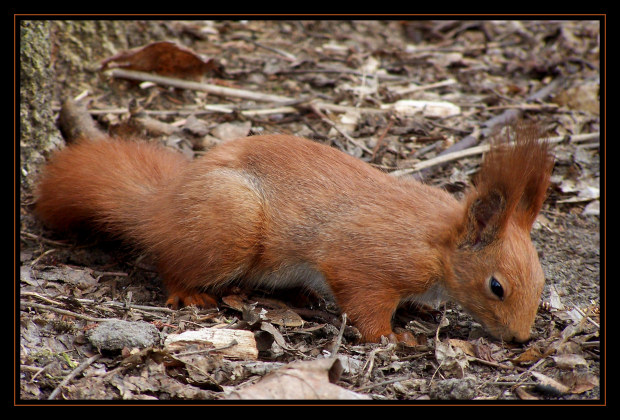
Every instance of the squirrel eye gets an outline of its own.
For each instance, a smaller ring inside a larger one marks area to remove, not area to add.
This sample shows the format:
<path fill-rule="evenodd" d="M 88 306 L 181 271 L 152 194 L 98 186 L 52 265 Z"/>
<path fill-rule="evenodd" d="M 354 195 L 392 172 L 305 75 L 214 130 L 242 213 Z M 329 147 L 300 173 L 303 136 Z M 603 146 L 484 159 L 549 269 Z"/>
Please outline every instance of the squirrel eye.
<path fill-rule="evenodd" d="M 491 291 L 501 300 L 503 300 L 504 294 L 504 290 L 502 286 L 498 280 L 493 276 L 490 277 L 489 286 Z"/>

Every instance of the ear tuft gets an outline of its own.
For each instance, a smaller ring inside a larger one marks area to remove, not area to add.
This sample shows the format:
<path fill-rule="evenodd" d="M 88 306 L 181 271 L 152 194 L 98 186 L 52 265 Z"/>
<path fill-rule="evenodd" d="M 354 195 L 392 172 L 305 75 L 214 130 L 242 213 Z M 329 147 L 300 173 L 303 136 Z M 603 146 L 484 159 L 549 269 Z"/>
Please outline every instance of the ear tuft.
<path fill-rule="evenodd" d="M 530 230 L 546 196 L 553 164 L 553 157 L 549 150 L 549 143 L 540 139 L 540 130 L 536 125 L 516 124 L 505 127 L 501 136 L 497 135 L 492 138 L 490 151 L 485 155 L 481 168 L 474 181 L 474 186 L 466 198 L 466 216 L 464 242 L 471 245 L 486 245 L 501 235 L 506 225 L 511 218 L 523 229 Z"/>

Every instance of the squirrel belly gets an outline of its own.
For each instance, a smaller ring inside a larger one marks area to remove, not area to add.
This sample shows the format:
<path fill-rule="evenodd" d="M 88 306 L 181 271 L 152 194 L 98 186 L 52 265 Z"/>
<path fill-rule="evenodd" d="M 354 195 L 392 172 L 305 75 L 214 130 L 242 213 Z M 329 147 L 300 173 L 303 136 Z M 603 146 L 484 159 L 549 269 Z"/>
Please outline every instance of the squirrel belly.
<path fill-rule="evenodd" d="M 96 141 L 83 140 L 56 153 L 43 170 L 36 192 L 36 213 L 49 227 L 62 230 L 85 224 L 136 245 L 153 255 L 170 296 L 169 303 L 206 305 L 211 301 L 204 291 L 215 292 L 237 282 L 246 286 L 274 288 L 300 286 L 333 295 L 338 305 L 359 330 L 365 341 L 378 341 L 383 335 L 398 341 L 415 341 L 410 334 L 394 334 L 390 323 L 398 304 L 410 298 L 449 297 L 470 312 L 495 336 L 504 339 L 527 339 L 542 287 L 542 270 L 529 239 L 524 241 L 541 206 L 550 168 L 547 152 L 529 140 L 515 150 L 495 152 L 484 179 L 461 202 L 443 190 L 412 180 L 392 177 L 347 154 L 307 139 L 284 135 L 266 135 L 239 139 L 219 145 L 192 162 L 162 147 L 142 142 L 111 139 Z M 507 176 L 514 181 L 514 167 L 530 160 L 538 167 L 530 177 L 520 177 L 520 184 L 504 181 Z M 501 299 L 489 291 L 490 277 L 503 286 Z"/>

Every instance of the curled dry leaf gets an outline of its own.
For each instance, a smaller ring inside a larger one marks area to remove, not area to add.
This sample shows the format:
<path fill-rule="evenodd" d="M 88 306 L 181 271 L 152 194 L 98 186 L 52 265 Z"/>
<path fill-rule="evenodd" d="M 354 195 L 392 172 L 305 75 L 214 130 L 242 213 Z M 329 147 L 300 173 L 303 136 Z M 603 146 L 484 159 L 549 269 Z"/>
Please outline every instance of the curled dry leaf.
<path fill-rule="evenodd" d="M 461 345 L 461 340 L 444 340 L 446 341 L 435 340 L 435 356 L 443 371 L 451 374 L 461 379 L 464 375 L 464 371 L 468 366 L 468 357 L 464 349 L 469 347 Z"/>
<path fill-rule="evenodd" d="M 597 386 L 600 386 L 600 381 L 598 377 L 594 374 L 586 372 L 570 372 L 563 378 L 563 382 L 570 386 L 570 393 L 575 394 L 580 394 L 590 390 Z"/>
<path fill-rule="evenodd" d="M 534 371 L 530 373 L 538 380 L 537 389 L 545 393 L 556 395 L 561 395 L 565 394 L 569 392 L 569 387 L 548 376 L 538 372 Z"/>
<path fill-rule="evenodd" d="M 514 363 L 520 365 L 529 365 L 534 363 L 541 359 L 543 355 L 537 347 L 533 346 L 526 350 L 518 356 L 511 361 Z"/>
<path fill-rule="evenodd" d="M 113 68 L 121 68 L 125 69 L 159 74 L 166 76 L 198 80 L 208 72 L 216 69 L 216 62 L 212 59 L 204 59 L 194 52 L 173 42 L 165 41 L 151 43 L 145 46 L 125 51 L 108 58 L 103 61 L 100 69 L 101 71 Z"/>
<path fill-rule="evenodd" d="M 247 303 L 241 296 L 235 295 L 230 295 L 222 298 L 223 302 L 232 308 L 243 313 L 243 320 L 251 324 L 261 321 L 266 321 L 273 324 L 290 327 L 302 327 L 304 323 L 303 319 L 295 312 L 282 303 L 280 308 L 272 309 L 267 309 L 258 306 L 254 303 Z"/>

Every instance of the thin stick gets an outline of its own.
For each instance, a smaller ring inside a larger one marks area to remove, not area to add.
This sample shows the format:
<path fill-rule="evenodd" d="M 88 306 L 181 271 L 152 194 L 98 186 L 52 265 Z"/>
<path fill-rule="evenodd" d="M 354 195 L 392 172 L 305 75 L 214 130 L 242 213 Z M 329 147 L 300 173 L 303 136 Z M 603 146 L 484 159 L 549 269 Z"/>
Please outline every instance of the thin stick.
<path fill-rule="evenodd" d="M 53 400 L 57 397 L 60 392 L 61 388 L 67 384 L 81 373 L 89 366 L 101 357 L 101 354 L 97 354 L 92 356 L 83 362 L 64 379 L 53 391 L 48 398 L 48 400 Z"/>
<path fill-rule="evenodd" d="M 26 237 L 30 239 L 37 240 L 51 245 L 65 247 L 69 247 L 72 245 L 69 243 L 59 241 L 55 241 L 29 232 L 24 231 L 20 231 L 20 235 Z"/>
<path fill-rule="evenodd" d="M 100 303 L 94 301 L 90 299 L 76 299 L 79 303 L 86 304 L 95 304 L 104 306 L 108 306 L 121 309 L 137 309 L 143 311 L 150 312 L 148 311 L 162 312 L 170 314 L 178 312 L 174 310 L 166 307 L 151 306 L 132 304 L 127 304 L 119 302 L 113 301 L 104 302 Z"/>
<path fill-rule="evenodd" d="M 378 387 L 380 387 L 391 384 L 407 380 L 411 380 L 413 378 L 410 376 L 401 376 L 403 377 L 399 377 L 372 384 L 371 384 L 356 388 L 354 391 L 357 392 L 365 391 L 371 389 Z"/>
<path fill-rule="evenodd" d="M 244 38 L 246 41 L 251 43 L 257 46 L 258 47 L 274 52 L 279 55 L 286 59 L 287 61 L 294 62 L 298 60 L 296 56 L 288 52 L 262 43 L 248 38 Z"/>
<path fill-rule="evenodd" d="M 419 163 L 410 168 L 402 169 L 391 172 L 390 174 L 394 176 L 401 176 L 416 172 L 426 168 L 462 158 L 487 152 L 489 149 L 489 145 L 480 145 L 448 154 L 435 157 Z M 563 141 L 567 141 L 571 143 L 581 142 L 594 139 L 600 137 L 600 132 L 592 133 L 568 136 L 560 136 L 547 139 L 548 142 L 553 143 L 558 143 Z"/>
<path fill-rule="evenodd" d="M 371 150 L 363 144 L 352 138 L 347 133 L 342 130 L 322 112 L 318 108 L 315 104 L 311 103 L 310 108 L 321 120 L 332 127 L 342 135 L 347 140 L 351 143 L 360 148 L 371 155 L 373 154 L 372 150 Z"/>
<path fill-rule="evenodd" d="M 161 85 L 174 87 L 183 89 L 203 91 L 215 95 L 269 102 L 284 102 L 293 101 L 293 98 L 240 89 L 232 88 L 197 82 L 190 81 L 142 72 L 116 68 L 108 71 L 105 73 L 113 77 L 141 81 L 149 81 Z"/>
<path fill-rule="evenodd" d="M 32 302 L 28 302 L 20 301 L 20 308 L 25 308 L 30 307 L 49 311 L 58 313 L 64 315 L 86 320 L 92 322 L 102 322 L 110 320 L 106 318 L 98 318 L 80 314 L 66 310 L 61 309 L 57 308 L 47 305 L 40 304 Z"/>
<path fill-rule="evenodd" d="M 447 79 L 445 80 L 425 85 L 419 85 L 406 88 L 402 90 L 396 92 L 399 96 L 403 96 L 407 94 L 420 91 L 427 90 L 448 86 L 456 83 L 456 80 L 452 79 Z"/>
<path fill-rule="evenodd" d="M 346 325 L 347 321 L 347 317 L 346 313 L 342 313 L 342 322 L 340 330 L 336 340 L 331 350 L 331 356 L 332 358 L 336 358 L 339 349 L 341 345 L 342 339 Z"/>
<path fill-rule="evenodd" d="M 439 156 L 449 154 L 459 150 L 464 150 L 477 144 L 480 136 L 487 137 L 498 127 L 520 119 L 523 112 L 523 109 L 513 108 L 505 110 L 500 114 L 493 117 L 485 122 L 480 132 L 475 131 L 471 134 L 465 137 L 442 152 Z M 524 102 L 530 102 L 541 101 L 554 91 L 556 88 L 562 84 L 565 79 L 563 77 L 559 77 L 547 85 L 527 97 Z"/>

